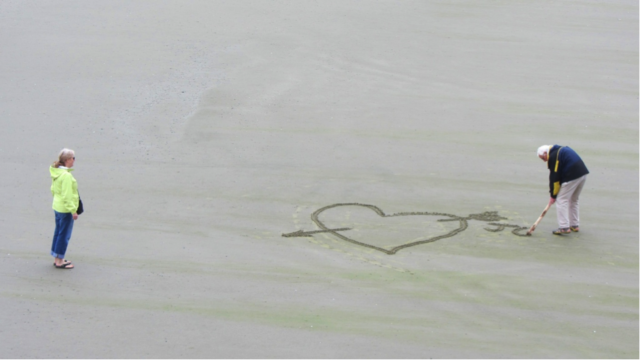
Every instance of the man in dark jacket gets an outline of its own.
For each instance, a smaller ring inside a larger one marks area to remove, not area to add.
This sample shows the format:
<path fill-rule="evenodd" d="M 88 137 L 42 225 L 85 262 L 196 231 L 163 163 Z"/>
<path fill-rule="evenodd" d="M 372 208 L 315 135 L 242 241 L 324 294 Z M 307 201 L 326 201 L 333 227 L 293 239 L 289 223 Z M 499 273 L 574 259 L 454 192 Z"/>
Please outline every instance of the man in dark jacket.
<path fill-rule="evenodd" d="M 549 173 L 550 198 L 549 205 L 556 203 L 559 228 L 553 231 L 553 234 L 560 235 L 579 231 L 579 207 L 578 200 L 583 187 L 586 180 L 586 176 L 589 172 L 586 166 L 578 154 L 572 149 L 567 146 L 553 145 L 544 145 L 538 148 L 537 155 L 548 164 Z"/>

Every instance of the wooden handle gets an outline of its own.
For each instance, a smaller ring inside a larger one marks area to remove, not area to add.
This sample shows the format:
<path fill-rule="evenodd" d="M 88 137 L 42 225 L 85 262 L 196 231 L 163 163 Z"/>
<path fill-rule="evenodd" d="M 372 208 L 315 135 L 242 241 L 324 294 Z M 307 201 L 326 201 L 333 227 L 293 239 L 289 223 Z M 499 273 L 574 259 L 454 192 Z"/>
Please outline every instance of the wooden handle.
<path fill-rule="evenodd" d="M 531 235 L 534 230 L 535 230 L 537 226 L 540 222 L 544 216 L 545 216 L 551 205 L 549 202 L 545 208 L 538 219 L 537 220 L 528 231 L 527 234 L 527 235 Z"/>

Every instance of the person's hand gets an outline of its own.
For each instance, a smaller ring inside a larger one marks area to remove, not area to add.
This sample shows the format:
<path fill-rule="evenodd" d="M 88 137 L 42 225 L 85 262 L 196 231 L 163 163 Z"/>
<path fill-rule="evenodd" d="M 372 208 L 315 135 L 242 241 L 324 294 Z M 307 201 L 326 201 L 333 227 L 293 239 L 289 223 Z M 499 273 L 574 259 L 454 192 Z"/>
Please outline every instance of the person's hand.
<path fill-rule="evenodd" d="M 73 215 L 73 220 L 77 220 L 78 219 L 78 215 L 79 214 L 75 213 Z"/>
<path fill-rule="evenodd" d="M 556 199 L 555 199 L 551 197 L 550 197 L 549 201 L 549 205 L 553 205 L 555 203 Z"/>

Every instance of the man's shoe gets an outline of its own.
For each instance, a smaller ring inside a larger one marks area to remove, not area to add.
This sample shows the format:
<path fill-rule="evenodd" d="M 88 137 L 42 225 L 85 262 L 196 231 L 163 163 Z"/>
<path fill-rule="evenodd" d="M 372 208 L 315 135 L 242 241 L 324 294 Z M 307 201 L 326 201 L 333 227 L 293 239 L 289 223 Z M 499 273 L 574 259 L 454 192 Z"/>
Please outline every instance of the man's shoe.
<path fill-rule="evenodd" d="M 559 228 L 557 229 L 552 231 L 553 234 L 556 235 L 568 234 L 571 233 L 571 229 L 569 228 Z"/>
<path fill-rule="evenodd" d="M 573 232 L 579 232 L 579 227 L 577 226 L 571 226 L 570 229 Z"/>

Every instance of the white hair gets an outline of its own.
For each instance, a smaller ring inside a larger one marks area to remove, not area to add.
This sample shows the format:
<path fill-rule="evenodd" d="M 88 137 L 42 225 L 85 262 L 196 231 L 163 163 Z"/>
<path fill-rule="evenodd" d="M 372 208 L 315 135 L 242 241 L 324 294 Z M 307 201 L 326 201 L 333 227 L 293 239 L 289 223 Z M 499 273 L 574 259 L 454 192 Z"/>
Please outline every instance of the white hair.
<path fill-rule="evenodd" d="M 538 148 L 537 153 L 538 156 L 541 156 L 546 153 L 548 154 L 550 150 L 551 146 L 552 145 L 543 145 Z"/>

